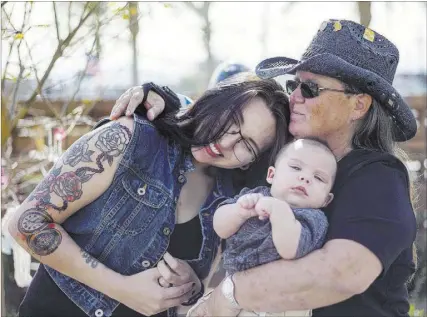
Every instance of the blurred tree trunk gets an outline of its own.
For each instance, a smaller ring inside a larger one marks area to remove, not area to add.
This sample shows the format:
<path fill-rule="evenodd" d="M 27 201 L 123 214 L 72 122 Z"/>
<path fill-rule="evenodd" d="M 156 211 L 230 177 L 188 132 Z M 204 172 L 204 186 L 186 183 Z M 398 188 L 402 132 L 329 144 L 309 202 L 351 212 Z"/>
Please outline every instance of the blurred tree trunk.
<path fill-rule="evenodd" d="M 371 2 L 369 1 L 358 1 L 357 3 L 359 15 L 359 19 L 360 23 L 366 27 L 369 27 L 369 25 L 371 21 L 372 16 L 371 13 Z"/>
<path fill-rule="evenodd" d="M 203 21 L 203 28 L 202 26 L 204 48 L 207 56 L 205 63 L 205 68 L 203 73 L 205 76 L 205 86 L 207 85 L 209 78 L 214 70 L 216 61 L 212 53 L 211 46 L 212 27 L 210 21 L 209 14 L 212 2 L 199 2 L 200 6 L 196 6 L 193 2 L 183 2 L 188 7 L 200 17 Z"/>
<path fill-rule="evenodd" d="M 3 95 L 1 97 L 1 145 L 5 144 L 6 141 L 9 136 L 10 132 L 10 124 L 9 113 L 7 107 L 7 102 Z"/>
<path fill-rule="evenodd" d="M 129 2 L 129 28 L 131 35 L 131 41 L 133 56 L 131 67 L 132 67 L 131 74 L 132 72 L 132 82 L 133 86 L 139 85 L 138 72 L 138 63 L 137 40 L 137 36 L 139 32 L 138 13 L 138 2 Z"/>
<path fill-rule="evenodd" d="M 262 19 L 261 23 L 262 23 L 261 37 L 260 42 L 261 40 L 261 55 L 260 60 L 266 58 L 268 50 L 267 44 L 269 29 L 270 7 L 270 3 L 266 1 L 263 5 L 261 19 Z"/>

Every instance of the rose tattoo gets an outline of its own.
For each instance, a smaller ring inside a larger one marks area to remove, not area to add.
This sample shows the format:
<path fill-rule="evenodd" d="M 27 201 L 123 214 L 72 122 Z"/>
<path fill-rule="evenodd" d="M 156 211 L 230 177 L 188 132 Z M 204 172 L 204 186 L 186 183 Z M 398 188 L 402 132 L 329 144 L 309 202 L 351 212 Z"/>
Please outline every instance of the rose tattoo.
<path fill-rule="evenodd" d="M 80 198 L 82 194 L 82 183 L 79 177 L 73 172 L 66 172 L 56 178 L 54 183 L 52 187 L 54 192 L 60 197 L 68 201 L 68 202 L 72 202 Z"/>
<path fill-rule="evenodd" d="M 95 142 L 95 146 L 103 152 L 105 156 L 105 158 L 111 166 L 114 157 L 116 157 L 123 153 L 127 144 L 128 144 L 130 135 L 127 132 L 129 131 L 124 130 L 122 126 L 118 123 L 111 126 L 100 134 L 96 143 Z"/>
<path fill-rule="evenodd" d="M 131 133 L 128 128 L 116 122 L 110 126 L 89 137 L 84 137 L 72 145 L 64 155 L 63 160 L 64 165 L 75 166 L 81 162 L 93 162 L 91 155 L 95 152 L 89 149 L 89 139 L 97 137 L 95 145 L 102 152 L 97 156 L 96 161 L 97 168 L 86 166 L 79 167 L 74 171 L 65 172 L 61 174 L 62 166 L 58 168 L 53 168 L 49 174 L 37 187 L 31 195 L 29 201 L 37 199 L 37 206 L 42 208 L 47 207 L 51 207 L 60 212 L 66 209 L 69 202 L 73 202 L 81 198 L 83 193 L 82 184 L 89 181 L 95 174 L 101 173 L 105 170 L 102 162 L 106 160 L 111 167 L 115 156 L 116 157 L 123 153 L 131 137 Z M 52 204 L 50 195 L 53 192 L 63 200 L 63 205 L 59 206 Z"/>
<path fill-rule="evenodd" d="M 86 139 L 84 138 L 74 144 L 69 150 L 66 154 L 63 159 L 64 164 L 66 165 L 75 166 L 80 162 L 92 162 L 92 160 L 90 156 L 95 152 L 91 150 L 88 150 L 89 146 Z"/>

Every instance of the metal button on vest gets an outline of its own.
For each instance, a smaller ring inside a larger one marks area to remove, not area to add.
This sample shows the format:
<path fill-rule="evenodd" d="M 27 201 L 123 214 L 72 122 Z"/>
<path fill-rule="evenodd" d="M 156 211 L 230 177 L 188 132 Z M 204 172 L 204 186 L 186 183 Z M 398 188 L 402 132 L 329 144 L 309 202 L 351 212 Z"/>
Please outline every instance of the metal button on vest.
<path fill-rule="evenodd" d="M 166 235 L 166 236 L 170 234 L 170 229 L 167 227 L 166 226 L 163 230 L 164 235 Z"/>
<path fill-rule="evenodd" d="M 142 260 L 142 265 L 144 268 L 148 268 L 150 265 L 150 261 L 146 260 L 144 260 L 143 262 Z"/>
<path fill-rule="evenodd" d="M 104 313 L 102 309 L 97 309 L 95 312 L 95 316 L 98 317 L 100 317 L 104 316 Z"/>
<path fill-rule="evenodd" d="M 145 187 L 141 187 L 140 189 L 139 187 L 137 191 L 138 195 L 142 196 L 145 195 L 146 191 Z"/>
<path fill-rule="evenodd" d="M 178 182 L 182 184 L 182 183 L 186 182 L 186 177 L 183 175 L 179 175 L 178 180 Z"/>

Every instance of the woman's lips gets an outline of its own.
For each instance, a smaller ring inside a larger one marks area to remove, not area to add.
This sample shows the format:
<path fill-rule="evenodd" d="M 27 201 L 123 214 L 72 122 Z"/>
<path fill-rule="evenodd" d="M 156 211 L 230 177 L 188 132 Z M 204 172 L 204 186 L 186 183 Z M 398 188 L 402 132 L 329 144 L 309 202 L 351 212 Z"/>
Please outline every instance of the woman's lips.
<path fill-rule="evenodd" d="M 291 112 L 291 113 L 290 119 L 292 120 L 301 119 L 305 116 L 303 114 L 295 112 Z"/>
<path fill-rule="evenodd" d="M 216 144 L 209 144 L 209 145 L 205 147 L 205 149 L 208 154 L 209 155 L 214 158 L 223 156 L 219 148 Z"/>

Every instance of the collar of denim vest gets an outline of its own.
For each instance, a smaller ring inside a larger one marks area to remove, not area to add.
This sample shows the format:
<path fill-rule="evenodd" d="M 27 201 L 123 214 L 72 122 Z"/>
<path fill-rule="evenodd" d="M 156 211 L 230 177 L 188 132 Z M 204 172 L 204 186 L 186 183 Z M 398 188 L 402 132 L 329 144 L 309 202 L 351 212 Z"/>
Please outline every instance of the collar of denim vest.
<path fill-rule="evenodd" d="M 195 170 L 195 166 L 193 162 L 192 163 L 192 158 L 191 151 L 186 150 L 184 149 L 178 144 L 174 141 L 172 139 L 169 145 L 168 150 L 169 154 L 168 157 L 171 170 L 173 170 L 176 165 L 178 160 L 178 162 L 179 166 L 178 166 L 180 173 L 181 174 L 193 171 Z"/>
<path fill-rule="evenodd" d="M 193 162 L 193 158 L 191 154 L 191 152 L 183 151 L 183 158 L 184 156 L 183 163 L 183 167 L 185 172 L 190 172 L 195 170 L 195 166 Z"/>

